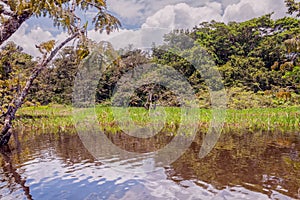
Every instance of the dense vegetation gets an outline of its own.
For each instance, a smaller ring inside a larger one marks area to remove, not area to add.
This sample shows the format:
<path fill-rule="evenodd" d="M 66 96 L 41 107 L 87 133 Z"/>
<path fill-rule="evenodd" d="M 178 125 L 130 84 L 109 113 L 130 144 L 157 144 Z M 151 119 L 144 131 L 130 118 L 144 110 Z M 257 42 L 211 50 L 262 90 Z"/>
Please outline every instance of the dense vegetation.
<path fill-rule="evenodd" d="M 165 65 L 172 67 L 185 77 L 193 87 L 201 107 L 210 107 L 208 90 L 204 79 L 195 68 L 192 63 L 187 61 L 183 56 L 173 53 L 172 50 L 179 51 L 186 55 L 196 54 L 198 46 L 210 54 L 213 59 L 215 67 L 219 70 L 222 76 L 224 85 L 227 91 L 229 100 L 229 107 L 236 108 L 261 107 L 269 107 L 299 105 L 300 80 L 299 47 L 300 22 L 298 18 L 287 17 L 273 21 L 270 14 L 239 23 L 233 21 L 227 24 L 215 21 L 202 23 L 191 30 L 176 30 L 164 36 L 165 44 L 160 46 L 154 46 L 150 52 L 137 49 L 127 48 L 119 50 L 120 57 L 105 71 L 100 79 L 97 89 L 96 100 L 100 103 L 110 103 L 116 84 L 124 74 L 130 72 L 134 73 L 135 68 L 146 63 Z M 27 105 L 56 103 L 63 104 L 71 104 L 74 79 L 78 70 L 79 62 L 79 50 L 72 47 L 65 47 L 54 61 L 51 67 L 47 68 L 33 86 L 27 101 Z M 14 94 L 18 92 L 25 80 L 27 71 L 34 62 L 31 56 L 23 53 L 21 48 L 12 43 L 8 43 L 1 51 L 0 79 L 2 88 L 1 92 L 1 105 L 8 105 Z M 174 94 L 162 85 L 150 84 L 139 87 L 131 97 L 130 106 L 146 106 L 149 101 L 149 96 L 155 96 L 158 104 L 166 106 L 178 106 L 179 102 Z M 3 90 L 8 87 L 7 80 L 10 80 L 9 90 Z M 187 41 L 186 36 L 192 39 Z"/>

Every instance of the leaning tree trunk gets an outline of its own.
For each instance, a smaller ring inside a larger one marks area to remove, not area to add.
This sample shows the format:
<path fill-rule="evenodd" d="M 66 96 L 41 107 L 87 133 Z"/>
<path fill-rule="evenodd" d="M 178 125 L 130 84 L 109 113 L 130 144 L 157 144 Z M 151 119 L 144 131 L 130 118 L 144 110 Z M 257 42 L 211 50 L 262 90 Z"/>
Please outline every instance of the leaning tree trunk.
<path fill-rule="evenodd" d="M 4 115 L 4 123 L 2 129 L 0 133 L 0 146 L 4 145 L 8 143 L 11 135 L 12 133 L 12 122 L 15 118 L 15 115 L 17 111 L 22 105 L 33 83 L 33 82 L 38 76 L 46 67 L 51 61 L 55 56 L 59 50 L 63 47 L 69 42 L 75 38 L 79 35 L 79 32 L 77 32 L 72 35 L 66 39 L 50 53 L 48 57 L 45 54 L 41 62 L 37 64 L 36 68 L 33 70 L 32 74 L 28 79 L 25 86 L 20 94 L 20 95 L 13 99 L 13 100 L 9 106 L 7 111 Z"/>

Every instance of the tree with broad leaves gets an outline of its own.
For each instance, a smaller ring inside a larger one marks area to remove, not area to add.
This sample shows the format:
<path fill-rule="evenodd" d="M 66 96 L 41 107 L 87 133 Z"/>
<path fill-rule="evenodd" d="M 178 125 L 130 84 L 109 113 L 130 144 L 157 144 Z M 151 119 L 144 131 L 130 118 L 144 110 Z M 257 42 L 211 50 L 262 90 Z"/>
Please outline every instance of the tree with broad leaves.
<path fill-rule="evenodd" d="M 295 13 L 297 17 L 300 17 L 300 2 L 296 2 L 295 0 L 285 0 L 285 3 L 288 9 L 288 14 L 293 14 Z"/>
<path fill-rule="evenodd" d="M 86 33 L 89 21 L 82 21 L 78 14 L 81 10 L 83 12 L 92 9 L 97 10 L 92 22 L 94 29 L 101 32 L 106 30 L 107 34 L 116 29 L 120 26 L 120 22 L 106 10 L 106 0 L 25 0 L 0 0 L 0 45 L 9 39 L 21 26 L 25 21 L 32 17 L 49 17 L 53 22 L 55 27 L 61 27 L 68 32 L 68 36 L 65 40 L 58 44 L 52 40 L 35 46 L 40 50 L 42 57 L 35 63 L 29 76 L 24 85 L 11 101 L 5 111 L 0 114 L 0 146 L 7 144 L 12 133 L 12 122 L 18 109 L 21 107 L 34 81 L 41 73 L 49 65 L 60 50 L 68 43 L 73 40 L 79 40 L 78 44 L 84 44 L 88 41 L 86 38 Z"/>

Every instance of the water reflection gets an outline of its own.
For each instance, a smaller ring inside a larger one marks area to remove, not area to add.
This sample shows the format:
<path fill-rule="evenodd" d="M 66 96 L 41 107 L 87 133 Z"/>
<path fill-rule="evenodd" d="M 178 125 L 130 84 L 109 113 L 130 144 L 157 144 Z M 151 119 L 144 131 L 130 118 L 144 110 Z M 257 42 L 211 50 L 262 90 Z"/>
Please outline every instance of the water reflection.
<path fill-rule="evenodd" d="M 235 133 L 222 135 L 217 145 L 209 155 L 203 159 L 198 158 L 199 151 L 202 141 L 202 137 L 200 133 L 190 147 L 181 158 L 171 165 L 163 168 L 158 168 L 156 172 L 133 174 L 117 171 L 97 160 L 87 151 L 76 134 L 66 133 L 51 134 L 43 133 L 34 133 L 33 137 L 19 135 L 21 148 L 11 143 L 10 149 L 6 148 L 1 149 L 0 166 L 0 198 L 9 199 L 136 199 L 294 199 L 299 198 L 298 193 L 300 186 L 300 160 L 299 156 L 300 138 L 297 134 L 251 133 L 246 132 L 242 134 Z M 154 149 L 163 146 L 170 141 L 170 137 L 163 138 L 163 134 L 154 138 L 139 140 L 119 134 L 108 134 L 109 138 L 117 145 L 125 149 L 137 152 L 149 152 Z M 104 159 L 116 164 L 120 161 L 116 156 L 112 155 Z"/>

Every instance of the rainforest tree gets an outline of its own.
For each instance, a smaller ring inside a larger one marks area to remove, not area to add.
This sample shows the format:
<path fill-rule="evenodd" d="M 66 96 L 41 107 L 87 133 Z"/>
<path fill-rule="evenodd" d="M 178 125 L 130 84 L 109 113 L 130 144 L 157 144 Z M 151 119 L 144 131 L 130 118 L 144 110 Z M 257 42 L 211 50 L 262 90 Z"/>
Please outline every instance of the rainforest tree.
<path fill-rule="evenodd" d="M 31 17 L 48 17 L 53 20 L 54 26 L 62 28 L 67 31 L 68 36 L 65 40 L 58 44 L 53 40 L 45 42 L 37 46 L 42 54 L 40 60 L 32 65 L 30 75 L 22 86 L 24 87 L 18 89 L 17 92 L 8 104 L 1 105 L 0 122 L 0 145 L 8 144 L 12 131 L 12 122 L 18 109 L 21 107 L 31 87 L 35 80 L 47 67 L 53 60 L 57 54 L 66 44 L 75 39 L 79 40 L 78 44 L 85 44 L 86 38 L 86 33 L 88 25 L 88 21 L 83 21 L 83 19 L 77 14 L 91 9 L 97 10 L 97 12 L 92 20 L 95 30 L 110 32 L 120 26 L 120 22 L 107 11 L 105 0 L 32 0 L 22 1 L 24 0 L 2 0 L 0 6 L 0 34 L 0 44 L 1 44 L 11 37 L 20 27 L 23 23 Z M 10 69 L 6 65 L 1 67 L 6 75 L 10 72 L 5 69 Z M 7 86 L 5 89 L 10 90 Z M 10 79 L 5 80 L 9 81 Z"/>

